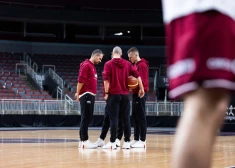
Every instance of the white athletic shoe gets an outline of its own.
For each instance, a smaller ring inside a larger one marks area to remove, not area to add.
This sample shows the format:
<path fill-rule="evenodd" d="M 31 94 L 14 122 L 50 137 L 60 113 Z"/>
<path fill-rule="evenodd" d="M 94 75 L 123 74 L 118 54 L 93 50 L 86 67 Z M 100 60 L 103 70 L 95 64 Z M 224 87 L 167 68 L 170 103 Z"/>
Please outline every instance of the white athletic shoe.
<path fill-rule="evenodd" d="M 123 147 L 122 145 L 122 149 L 130 149 L 130 142 L 124 142 Z"/>
<path fill-rule="evenodd" d="M 110 141 L 109 143 L 103 146 L 102 149 L 109 149 L 114 150 L 112 149 L 117 149 L 116 144 L 115 142 L 111 143 Z"/>
<path fill-rule="evenodd" d="M 81 148 L 84 149 L 93 149 L 97 148 L 97 145 L 95 145 L 88 140 L 86 141 L 82 141 L 81 144 Z"/>
<path fill-rule="evenodd" d="M 144 141 L 138 141 L 138 142 L 130 146 L 133 148 L 146 148 L 146 142 Z"/>
<path fill-rule="evenodd" d="M 98 139 L 94 144 L 95 145 L 98 147 L 103 147 L 105 144 L 104 140 L 103 140 L 99 138 Z"/>
<path fill-rule="evenodd" d="M 131 146 L 138 142 L 137 140 L 133 140 L 130 142 L 130 146 Z"/>
<path fill-rule="evenodd" d="M 83 142 L 79 141 L 78 148 L 81 148 L 81 143 Z"/>
<path fill-rule="evenodd" d="M 120 147 L 120 140 L 117 138 L 115 141 L 117 147 Z"/>

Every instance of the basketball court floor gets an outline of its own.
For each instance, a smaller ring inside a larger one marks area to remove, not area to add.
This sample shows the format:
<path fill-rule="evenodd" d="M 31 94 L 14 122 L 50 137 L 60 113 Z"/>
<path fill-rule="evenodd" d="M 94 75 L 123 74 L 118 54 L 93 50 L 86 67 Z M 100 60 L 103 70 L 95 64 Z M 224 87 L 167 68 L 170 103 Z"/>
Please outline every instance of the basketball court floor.
<path fill-rule="evenodd" d="M 2 128 L 0 130 L 0 168 L 76 168 L 107 168 L 105 167 L 117 168 L 125 167 L 126 168 L 138 167 L 145 168 L 165 168 L 169 167 L 171 146 L 174 136 L 174 129 L 148 129 L 147 138 L 147 149 L 135 149 L 123 150 L 119 148 L 117 150 L 101 149 L 102 148 L 94 149 L 78 149 L 78 128 Z M 223 133 L 219 135 L 213 153 L 213 168 L 220 168 L 229 167 L 235 165 L 235 133 Z M 94 142 L 96 141 L 100 133 L 100 128 L 92 128 L 89 132 L 90 140 Z M 109 134 L 106 139 L 107 143 L 109 140 Z"/>

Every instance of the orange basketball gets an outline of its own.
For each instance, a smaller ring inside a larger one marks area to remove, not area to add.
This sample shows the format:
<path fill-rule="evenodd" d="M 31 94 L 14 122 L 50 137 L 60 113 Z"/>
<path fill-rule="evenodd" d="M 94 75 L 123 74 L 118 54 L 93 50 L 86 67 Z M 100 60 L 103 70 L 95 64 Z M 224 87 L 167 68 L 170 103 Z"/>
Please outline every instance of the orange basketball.
<path fill-rule="evenodd" d="M 135 77 L 131 76 L 129 76 L 128 79 L 128 87 L 130 90 L 134 89 L 138 87 L 138 81 Z"/>

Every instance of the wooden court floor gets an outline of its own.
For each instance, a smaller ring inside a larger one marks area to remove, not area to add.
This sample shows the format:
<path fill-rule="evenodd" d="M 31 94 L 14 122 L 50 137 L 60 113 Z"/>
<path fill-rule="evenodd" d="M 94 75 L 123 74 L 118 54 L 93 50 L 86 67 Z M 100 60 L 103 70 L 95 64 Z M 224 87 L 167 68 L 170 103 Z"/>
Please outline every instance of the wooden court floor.
<path fill-rule="evenodd" d="M 0 168 L 84 168 L 88 167 L 93 168 L 104 168 L 108 167 L 115 168 L 128 168 L 132 167 L 149 168 L 153 167 L 156 168 L 165 168 L 169 167 L 171 146 L 174 136 L 170 134 L 165 134 L 154 131 L 148 131 L 147 140 L 147 149 L 135 149 L 125 150 L 119 149 L 111 151 L 112 150 L 105 150 L 100 148 L 96 149 L 78 149 L 78 130 L 16 130 L 14 131 L 0 131 Z M 222 168 L 235 165 L 235 134 L 228 136 L 219 136 L 213 154 L 213 168 Z M 89 131 L 91 141 L 96 141 L 100 132 L 98 129 Z M 109 135 L 106 140 L 106 143 L 109 139 Z"/>

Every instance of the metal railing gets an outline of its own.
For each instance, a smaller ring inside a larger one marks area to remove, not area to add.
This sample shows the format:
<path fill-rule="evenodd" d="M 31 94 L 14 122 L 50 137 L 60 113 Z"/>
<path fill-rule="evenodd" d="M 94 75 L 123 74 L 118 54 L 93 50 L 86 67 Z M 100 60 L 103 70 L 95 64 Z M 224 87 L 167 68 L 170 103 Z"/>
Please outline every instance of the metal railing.
<path fill-rule="evenodd" d="M 33 99 L 4 99 L 0 100 L 0 114 L 4 115 L 5 114 L 22 114 L 20 115 L 29 114 L 46 115 L 50 114 L 55 115 L 80 115 L 80 103 L 77 101 L 73 101 L 70 97 L 70 100 L 68 97 L 68 100 L 45 100 L 45 101 Z M 146 102 L 146 112 L 147 116 L 180 116 L 182 115 L 184 103 L 182 102 Z M 96 101 L 94 107 L 94 115 L 104 115 L 106 103 L 105 101 Z M 235 106 L 230 105 L 227 109 L 226 115 L 225 119 L 234 120 L 235 120 L 234 111 L 235 113 Z"/>
<path fill-rule="evenodd" d="M 25 52 L 23 55 L 24 64 L 19 63 L 17 64 L 16 65 L 16 69 L 17 71 L 17 67 L 18 65 L 22 65 L 26 64 L 27 65 L 26 70 L 27 72 L 31 77 L 39 86 L 42 90 L 43 89 L 42 82 L 42 77 L 36 73 L 38 70 L 38 66 L 34 61 L 32 65 L 32 60 Z"/>
<path fill-rule="evenodd" d="M 31 112 L 29 113 L 34 114 L 34 112 L 38 112 L 38 114 L 41 114 L 41 100 L 37 100 L 29 99 L 31 100 L 19 99 L 6 99 L 1 101 L 1 105 L 0 107 L 2 114 L 23 114 L 21 115 L 28 113 L 26 112 Z"/>
<path fill-rule="evenodd" d="M 62 100 L 63 96 L 63 89 L 61 89 L 58 85 L 57 87 L 57 95 L 56 99 L 59 100 L 59 94 L 60 96 L 60 100 Z"/>
<path fill-rule="evenodd" d="M 55 71 L 53 71 L 50 67 L 49 71 L 49 75 L 63 90 L 64 85 L 63 84 L 63 80 L 60 76 L 55 73 Z"/>
<path fill-rule="evenodd" d="M 99 115 L 104 115 L 105 111 L 106 102 L 104 101 L 96 101 L 94 107 L 94 114 Z"/>
<path fill-rule="evenodd" d="M 79 115 L 80 113 L 80 103 L 71 99 L 70 97 L 65 95 L 65 100 L 44 100 L 46 101 L 27 99 L 2 99 L 0 102 L 0 113 L 3 114 L 37 114 L 42 115 L 53 114 L 57 114 L 70 115 L 68 114 Z M 147 115 L 153 116 L 160 115 L 169 115 L 173 116 L 175 115 L 180 116 L 183 109 L 183 104 L 182 102 L 174 103 L 166 102 L 168 103 L 160 102 L 158 103 L 154 102 L 147 102 L 146 105 L 146 111 Z M 103 115 L 105 111 L 106 102 L 104 101 L 96 101 L 94 107 L 94 114 L 99 115 Z"/>
<path fill-rule="evenodd" d="M 73 109 L 73 102 L 74 102 L 72 98 L 70 98 L 66 93 L 65 98 L 65 110 L 66 108 L 65 112 L 66 114 Z"/>
<path fill-rule="evenodd" d="M 53 100 L 45 100 L 42 104 L 42 108 L 43 106 L 42 110 L 43 112 L 41 113 L 46 115 L 49 114 L 63 114 L 64 112 L 64 115 L 66 110 L 65 107 L 65 101 L 61 100 L 63 101 L 58 100 L 60 101 L 55 100 L 57 101 Z M 67 112 L 66 114 L 68 114 Z"/>
<path fill-rule="evenodd" d="M 32 63 L 32 61 L 30 57 L 25 53 L 23 55 L 23 60 L 27 65 L 31 67 Z"/>
<path fill-rule="evenodd" d="M 28 53 L 24 53 L 23 55 L 23 59 L 24 63 L 25 63 L 30 67 L 37 73 L 38 71 L 38 67 L 37 63 L 32 61 L 32 59 L 26 54 Z"/>
<path fill-rule="evenodd" d="M 33 65 L 33 69 L 37 74 L 38 70 L 38 66 L 34 61 Z"/>
<path fill-rule="evenodd" d="M 39 86 L 42 90 L 43 89 L 42 82 L 42 77 L 35 72 L 32 68 L 28 66 L 27 68 L 27 72 L 31 77 Z"/>
<path fill-rule="evenodd" d="M 19 76 L 20 74 L 20 70 L 18 71 L 18 67 L 21 66 L 25 66 L 26 68 L 24 70 L 26 69 L 27 71 L 28 65 L 27 63 L 16 63 L 15 68 L 15 73 L 18 73 L 19 71 Z"/>
<path fill-rule="evenodd" d="M 156 91 L 157 86 L 157 82 L 158 72 L 156 69 L 154 77 L 154 83 L 153 90 Z"/>
<path fill-rule="evenodd" d="M 42 71 L 43 75 L 45 73 L 45 69 L 46 67 L 49 68 L 49 67 L 53 68 L 53 71 L 56 72 L 56 70 L 55 65 L 43 65 Z"/>

